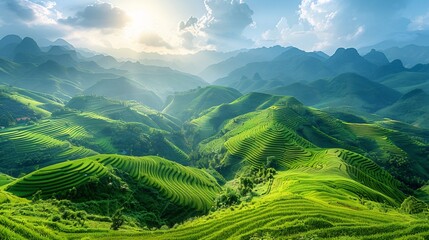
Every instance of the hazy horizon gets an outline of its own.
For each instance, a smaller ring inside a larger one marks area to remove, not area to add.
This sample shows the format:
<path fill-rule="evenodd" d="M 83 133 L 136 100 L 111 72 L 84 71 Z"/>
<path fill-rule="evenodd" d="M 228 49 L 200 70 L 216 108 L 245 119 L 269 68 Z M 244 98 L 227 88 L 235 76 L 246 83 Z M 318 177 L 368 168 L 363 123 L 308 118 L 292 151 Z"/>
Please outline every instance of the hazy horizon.
<path fill-rule="evenodd" d="M 0 35 L 16 34 L 22 37 L 28 36 L 40 40 L 48 39 L 52 41 L 61 37 L 78 48 L 94 49 L 101 52 L 106 52 L 110 49 L 122 49 L 126 48 L 139 52 L 153 52 L 175 54 L 190 53 L 203 50 L 230 51 L 247 48 L 268 47 L 276 45 L 287 46 L 294 46 L 307 51 L 321 50 L 331 55 L 337 47 L 352 47 L 359 48 L 385 41 L 403 41 L 413 39 L 420 33 L 425 34 L 429 27 L 429 2 L 421 0 L 403 1 L 405 0 L 364 2 L 355 0 L 348 1 L 330 0 L 303 0 L 281 1 L 231 0 L 153 1 L 97 1 L 79 0 L 71 2 L 61 1 L 15 0 L 7 0 L 0 3 Z"/>

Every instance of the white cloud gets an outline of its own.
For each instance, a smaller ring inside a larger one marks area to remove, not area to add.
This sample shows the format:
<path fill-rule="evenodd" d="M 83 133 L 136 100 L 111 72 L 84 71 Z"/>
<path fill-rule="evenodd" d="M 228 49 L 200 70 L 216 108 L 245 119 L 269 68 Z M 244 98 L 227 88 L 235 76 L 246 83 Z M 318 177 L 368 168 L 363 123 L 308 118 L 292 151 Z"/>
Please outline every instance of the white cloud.
<path fill-rule="evenodd" d="M 179 30 L 181 31 L 183 39 L 183 46 L 189 48 L 214 48 L 220 50 L 228 50 L 252 46 L 252 41 L 244 37 L 242 34 L 245 28 L 253 24 L 253 20 L 252 18 L 253 12 L 247 4 L 240 0 L 205 0 L 204 2 L 206 10 L 206 14 L 198 19 L 194 17 L 189 18 L 186 22 L 182 21 L 179 25 Z"/>
<path fill-rule="evenodd" d="M 6 15 L 12 14 L 10 15 L 14 17 L 12 19 L 17 19 L 22 22 L 28 24 L 38 25 L 49 24 L 56 24 L 57 19 L 61 16 L 61 13 L 54 9 L 55 5 L 55 2 L 39 2 L 39 3 L 28 0 L 6 0 L 4 3 L 4 9 L 6 9 L 10 12 L 5 14 Z M 8 19 L 10 23 L 11 19 Z"/>
<path fill-rule="evenodd" d="M 299 6 L 299 16 L 300 20 L 307 22 L 310 24 L 314 31 L 323 32 L 331 29 L 334 23 L 335 18 L 339 10 L 339 4 L 334 0 L 316 0 L 318 1 L 310 0 L 303 0 Z"/>
<path fill-rule="evenodd" d="M 170 49 L 173 47 L 168 43 L 159 35 L 155 33 L 151 32 L 148 32 L 146 33 L 141 34 L 140 39 L 140 43 L 146 46 L 151 47 L 159 48 Z"/>
<path fill-rule="evenodd" d="M 323 50 L 332 51 L 336 48 L 341 46 L 348 47 L 359 47 L 363 44 L 373 43 L 384 40 L 394 33 L 407 31 L 408 20 L 404 18 L 400 15 L 401 10 L 409 3 L 404 0 L 387 0 L 367 1 L 363 3 L 361 0 L 302 0 L 298 7 L 297 11 L 298 15 L 296 23 L 290 26 L 286 18 L 281 18 L 275 27 L 264 32 L 261 36 L 261 40 L 260 45 L 270 41 L 274 44 L 285 44 L 297 46 L 309 50 Z M 417 19 L 416 22 L 422 23 L 426 23 L 425 19 Z"/>
<path fill-rule="evenodd" d="M 129 18 L 123 10 L 108 3 L 97 2 L 97 3 L 88 6 L 82 11 L 77 12 L 75 16 L 64 19 L 58 20 L 62 23 L 69 25 L 82 27 L 87 28 L 100 28 L 98 29 L 111 28 L 113 29 L 118 28 L 122 28 L 126 25 L 129 20 Z"/>
<path fill-rule="evenodd" d="M 424 15 L 422 15 L 418 16 L 411 20 L 411 21 L 408 27 L 410 31 L 411 30 L 413 31 L 428 30 L 429 28 L 429 12 Z"/>

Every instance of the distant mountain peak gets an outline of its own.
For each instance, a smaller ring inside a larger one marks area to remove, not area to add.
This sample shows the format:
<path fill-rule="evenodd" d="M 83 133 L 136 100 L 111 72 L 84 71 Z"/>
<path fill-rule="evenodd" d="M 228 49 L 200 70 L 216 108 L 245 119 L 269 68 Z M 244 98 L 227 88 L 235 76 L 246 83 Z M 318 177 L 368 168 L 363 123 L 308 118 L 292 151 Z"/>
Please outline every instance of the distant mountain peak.
<path fill-rule="evenodd" d="M 8 45 L 13 44 L 17 44 L 21 42 L 22 40 L 22 38 L 20 36 L 16 35 L 8 35 L 4 37 L 0 40 L 0 48 L 2 48 Z"/>
<path fill-rule="evenodd" d="M 358 52 L 355 48 L 346 48 L 348 49 L 342 48 L 338 48 L 334 54 L 334 55 L 331 56 L 331 58 L 340 58 L 346 60 L 352 59 L 361 58 L 361 57 Z"/>
<path fill-rule="evenodd" d="M 58 39 L 53 42 L 53 45 L 65 47 L 70 50 L 76 49 L 74 47 L 74 46 L 65 40 L 61 38 Z"/>
<path fill-rule="evenodd" d="M 372 63 L 378 66 L 381 66 L 389 64 L 389 61 L 385 55 L 385 54 L 374 49 L 373 48 L 370 52 L 362 57 L 371 63 Z"/>
<path fill-rule="evenodd" d="M 29 37 L 26 37 L 16 46 L 15 51 L 16 53 L 20 53 L 32 55 L 39 54 L 41 51 L 38 45 L 35 40 Z"/>

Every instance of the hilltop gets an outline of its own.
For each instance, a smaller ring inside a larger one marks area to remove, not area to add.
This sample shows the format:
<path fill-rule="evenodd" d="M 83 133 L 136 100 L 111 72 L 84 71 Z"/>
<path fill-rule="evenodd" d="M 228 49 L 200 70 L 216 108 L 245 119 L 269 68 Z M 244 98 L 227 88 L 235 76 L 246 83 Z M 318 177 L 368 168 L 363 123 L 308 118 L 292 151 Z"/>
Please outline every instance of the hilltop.
<path fill-rule="evenodd" d="M 211 107 L 219 105 L 223 103 L 227 103 L 231 102 L 241 96 L 241 93 L 236 90 L 232 88 L 229 88 L 217 86 L 210 86 L 208 87 L 195 89 L 186 92 L 182 92 L 171 96 L 167 99 L 165 107 L 162 112 L 178 118 L 183 121 L 191 119 L 196 117 L 205 110 L 209 109 Z"/>

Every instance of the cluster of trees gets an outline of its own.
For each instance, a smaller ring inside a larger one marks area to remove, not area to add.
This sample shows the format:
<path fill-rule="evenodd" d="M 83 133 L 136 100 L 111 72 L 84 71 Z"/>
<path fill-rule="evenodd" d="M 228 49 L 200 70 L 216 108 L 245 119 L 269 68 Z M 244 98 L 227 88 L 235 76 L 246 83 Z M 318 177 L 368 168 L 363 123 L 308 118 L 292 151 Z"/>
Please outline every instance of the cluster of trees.
<path fill-rule="evenodd" d="M 249 201 L 253 195 L 253 191 L 254 187 L 258 184 L 263 184 L 269 181 L 271 184 L 275 174 L 276 174 L 276 170 L 273 168 L 261 167 L 263 168 L 253 169 L 247 174 L 239 178 L 238 183 L 238 187 L 235 189 L 231 188 L 227 188 L 222 192 L 218 196 L 215 200 L 214 209 L 229 207 L 233 205 L 239 204 L 243 200 Z"/>

